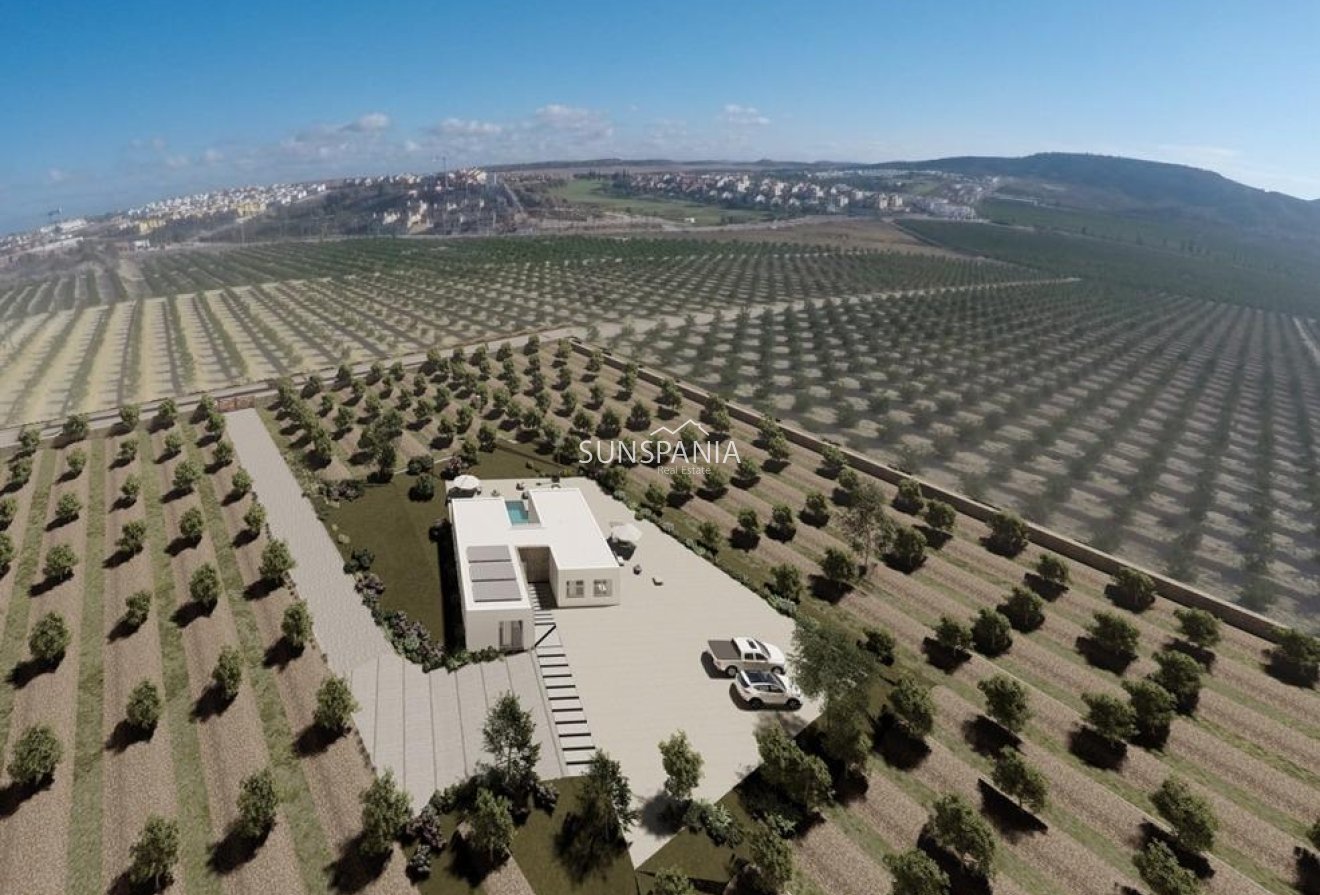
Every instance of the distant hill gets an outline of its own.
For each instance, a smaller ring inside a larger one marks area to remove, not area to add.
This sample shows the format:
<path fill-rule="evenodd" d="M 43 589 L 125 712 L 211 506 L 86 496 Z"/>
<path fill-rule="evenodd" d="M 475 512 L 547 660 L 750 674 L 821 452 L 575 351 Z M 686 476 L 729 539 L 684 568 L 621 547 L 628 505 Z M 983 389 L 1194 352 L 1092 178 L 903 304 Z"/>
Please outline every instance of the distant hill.
<path fill-rule="evenodd" d="M 1008 179 L 1001 194 L 1036 201 L 1049 206 L 1118 213 L 1160 220 L 1210 223 L 1258 233 L 1290 232 L 1294 235 L 1320 238 L 1320 202 L 1305 200 L 1240 184 L 1213 172 L 1189 166 L 1102 155 L 1063 153 L 1041 153 L 1018 158 L 965 156 L 921 161 L 888 162 L 866 167 L 873 169 L 904 169 L 946 172 L 971 176 L 995 176 Z"/>

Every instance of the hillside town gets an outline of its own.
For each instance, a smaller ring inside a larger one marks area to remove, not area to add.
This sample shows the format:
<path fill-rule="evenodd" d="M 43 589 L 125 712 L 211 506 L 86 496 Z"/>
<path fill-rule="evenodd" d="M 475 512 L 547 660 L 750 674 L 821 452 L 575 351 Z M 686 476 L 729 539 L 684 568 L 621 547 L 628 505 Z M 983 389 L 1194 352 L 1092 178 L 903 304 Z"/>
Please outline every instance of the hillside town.
<path fill-rule="evenodd" d="M 869 211 L 885 214 L 912 212 L 956 220 L 976 219 L 974 204 L 986 192 L 986 186 L 976 181 L 957 180 L 944 184 L 940 194 L 921 194 L 905 191 L 902 179 L 862 177 L 855 171 L 831 171 L 793 176 L 762 175 L 748 172 L 678 172 L 618 174 L 611 177 L 611 190 L 622 195 L 658 195 L 732 207 L 742 207 L 798 213 L 842 214 Z"/>

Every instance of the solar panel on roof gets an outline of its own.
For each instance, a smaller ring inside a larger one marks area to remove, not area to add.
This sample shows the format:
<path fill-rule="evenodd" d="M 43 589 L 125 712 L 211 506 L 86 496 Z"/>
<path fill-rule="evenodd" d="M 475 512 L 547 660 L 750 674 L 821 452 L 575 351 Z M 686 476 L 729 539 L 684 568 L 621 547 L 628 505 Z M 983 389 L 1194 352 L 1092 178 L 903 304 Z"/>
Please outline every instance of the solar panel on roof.
<path fill-rule="evenodd" d="M 471 564 L 470 577 L 472 581 L 515 580 L 516 574 L 512 561 L 502 561 L 498 562 L 479 562 Z"/>
<path fill-rule="evenodd" d="M 519 601 L 522 597 L 517 581 L 513 579 L 499 580 L 487 581 L 475 580 L 471 582 L 472 596 L 474 601 L 480 603 L 492 602 Z"/>
<path fill-rule="evenodd" d="M 512 555 L 507 545 L 479 545 L 467 547 L 467 558 L 470 563 L 503 562 L 512 560 Z"/>

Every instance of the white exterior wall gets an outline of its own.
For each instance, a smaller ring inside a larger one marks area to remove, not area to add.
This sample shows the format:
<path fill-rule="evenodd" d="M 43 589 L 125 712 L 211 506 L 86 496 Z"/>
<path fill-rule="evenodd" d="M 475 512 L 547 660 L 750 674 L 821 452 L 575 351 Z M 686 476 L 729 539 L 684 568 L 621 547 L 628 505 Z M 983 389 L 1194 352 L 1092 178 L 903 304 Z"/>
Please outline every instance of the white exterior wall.
<path fill-rule="evenodd" d="M 558 608 L 566 608 L 617 605 L 620 600 L 619 595 L 620 587 L 619 583 L 620 569 L 616 566 L 613 568 L 555 569 L 554 585 L 557 604 Z M 601 579 L 608 580 L 610 584 L 610 595 L 606 597 L 596 597 L 594 591 L 594 582 Z M 569 580 L 583 581 L 583 597 L 567 597 Z"/>
<path fill-rule="evenodd" d="M 528 649 L 533 645 L 534 635 L 534 619 L 532 609 L 521 606 L 478 608 L 469 608 L 464 601 L 464 614 L 465 642 L 467 649 L 475 651 L 489 647 L 499 648 L 500 643 L 499 623 L 519 620 L 523 620 L 523 648 Z"/>

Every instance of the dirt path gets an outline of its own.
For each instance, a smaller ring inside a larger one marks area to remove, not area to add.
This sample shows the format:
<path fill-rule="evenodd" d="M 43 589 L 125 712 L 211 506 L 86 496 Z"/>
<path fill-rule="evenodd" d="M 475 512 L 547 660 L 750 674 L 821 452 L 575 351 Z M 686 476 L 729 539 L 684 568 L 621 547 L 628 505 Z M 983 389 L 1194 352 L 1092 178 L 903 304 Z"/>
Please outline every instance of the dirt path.
<path fill-rule="evenodd" d="M 359 832 L 360 803 L 357 795 L 370 785 L 373 775 L 355 731 L 328 744 L 314 733 L 315 696 L 322 680 L 331 673 L 318 646 L 309 647 L 295 657 L 278 647 L 282 638 L 280 625 L 285 608 L 296 598 L 287 588 L 281 588 L 250 602 L 260 634 L 267 650 L 282 706 L 296 737 L 295 750 L 316 807 L 317 818 L 344 876 L 351 879 L 362 871 L 351 858 L 354 840 Z M 260 557 L 267 535 L 248 541 L 243 534 L 246 528 L 241 518 L 254 497 L 223 504 L 223 514 L 244 580 L 250 584 L 258 581 Z M 404 873 L 402 856 L 397 856 L 372 883 L 371 892 L 408 894 L 413 888 Z M 239 467 L 235 464 L 216 475 L 218 493 L 229 494 L 234 473 Z"/>
<path fill-rule="evenodd" d="M 169 726 L 161 722 L 150 739 L 129 739 L 115 734 L 124 718 L 129 693 L 142 680 L 151 680 L 163 689 L 159 629 L 154 617 L 133 633 L 121 624 L 128 597 L 139 590 L 154 590 L 150 557 L 145 553 L 106 568 L 102 623 L 106 634 L 103 656 L 103 739 L 108 745 L 103 752 L 102 841 L 102 873 L 111 880 L 129 868 L 130 851 L 149 815 L 177 816 L 177 804 Z M 127 466 L 113 465 L 106 480 L 106 502 L 110 509 L 107 528 L 108 555 L 126 522 L 146 518 L 141 497 L 131 508 L 116 507 L 120 486 L 130 474 L 152 474 L 139 461 Z M 170 890 L 181 891 L 182 883 L 176 880 Z"/>
<path fill-rule="evenodd" d="M 30 725 L 48 724 L 62 743 L 65 757 L 52 784 L 13 806 L 13 813 L 2 821 L 3 834 L 0 838 L 0 880 L 24 880 L 32 893 L 61 893 L 65 887 L 69 829 L 68 822 L 73 798 L 71 758 L 75 732 L 75 714 L 78 679 L 80 631 L 84 586 L 82 565 L 90 561 L 86 554 L 87 514 L 85 509 L 75 522 L 47 529 L 42 541 L 41 560 L 57 544 L 71 545 L 80 558 L 80 566 L 72 578 L 47 589 L 42 585 L 35 588 L 28 617 L 27 632 L 47 613 L 57 613 L 64 617 L 72 637 L 63 658 L 53 671 L 20 672 L 24 677 L 14 702 L 9 741 L 4 757 L 6 767 L 12 755 L 14 743 Z M 55 504 L 63 494 L 74 494 L 87 506 L 89 476 L 86 471 L 75 480 L 62 479 L 64 464 L 61 455 L 47 519 L 53 519 Z M 25 632 L 22 658 L 28 659 Z"/>

